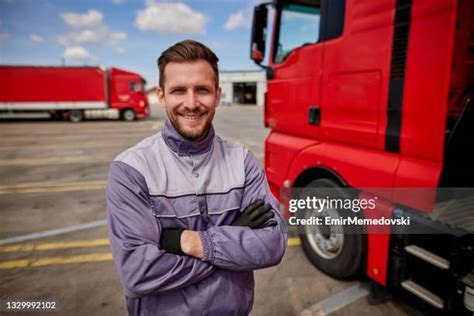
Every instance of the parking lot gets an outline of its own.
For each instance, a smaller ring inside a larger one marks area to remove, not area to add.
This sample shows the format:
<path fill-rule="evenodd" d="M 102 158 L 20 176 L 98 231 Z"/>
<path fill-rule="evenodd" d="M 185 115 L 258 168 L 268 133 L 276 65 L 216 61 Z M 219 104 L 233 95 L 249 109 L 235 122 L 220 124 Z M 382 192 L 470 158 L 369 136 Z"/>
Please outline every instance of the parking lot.
<path fill-rule="evenodd" d="M 50 314 L 61 315 L 126 315 L 124 295 L 113 265 L 111 253 L 108 246 L 104 192 L 109 164 L 118 153 L 142 139 L 158 131 L 164 123 L 164 113 L 155 104 L 148 119 L 134 122 L 110 121 L 88 121 L 76 124 L 61 121 L 35 120 L 0 121 L 0 217 L 0 298 L 4 300 L 31 300 L 56 301 L 58 309 Z M 366 301 L 367 290 L 360 281 L 337 281 L 321 273 L 308 262 L 299 246 L 299 239 L 295 236 L 290 236 L 288 248 L 282 263 L 278 266 L 256 272 L 256 295 L 252 315 L 350 315 L 365 314 L 404 315 L 420 313 L 400 300 L 394 300 L 375 306 L 368 305 Z M 216 132 L 222 137 L 249 147 L 263 163 L 263 142 L 268 131 L 263 128 L 262 108 L 250 106 L 219 107 L 215 119 Z"/>

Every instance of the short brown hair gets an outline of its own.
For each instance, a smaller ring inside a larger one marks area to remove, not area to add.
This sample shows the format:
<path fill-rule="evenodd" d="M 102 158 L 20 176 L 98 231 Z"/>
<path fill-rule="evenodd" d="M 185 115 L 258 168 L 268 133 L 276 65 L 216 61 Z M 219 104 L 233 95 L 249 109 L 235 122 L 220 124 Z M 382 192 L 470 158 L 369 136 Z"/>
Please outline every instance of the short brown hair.
<path fill-rule="evenodd" d="M 164 73 L 166 65 L 171 62 L 181 63 L 190 62 L 201 60 L 207 61 L 211 66 L 214 72 L 215 82 L 217 88 L 219 80 L 218 65 L 219 59 L 213 51 L 200 42 L 188 39 L 177 43 L 165 50 L 160 56 L 157 61 L 159 72 L 159 84 L 161 89 L 164 89 L 164 84 L 165 80 Z"/>

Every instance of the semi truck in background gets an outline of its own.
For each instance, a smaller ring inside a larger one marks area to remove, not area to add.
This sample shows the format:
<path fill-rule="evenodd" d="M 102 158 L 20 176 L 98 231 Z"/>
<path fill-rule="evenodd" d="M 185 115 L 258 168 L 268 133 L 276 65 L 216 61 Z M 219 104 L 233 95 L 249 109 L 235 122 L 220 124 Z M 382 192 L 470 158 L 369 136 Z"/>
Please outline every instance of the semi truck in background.
<path fill-rule="evenodd" d="M 359 233 L 348 233 L 346 227 L 329 226 L 320 231 L 309 230 L 300 234 L 303 249 L 310 261 L 321 270 L 335 278 L 348 278 L 364 275 L 372 279 L 371 296 L 375 301 L 388 291 L 400 293 L 430 311 L 471 315 L 474 310 L 474 203 L 456 203 L 456 193 L 441 198 L 443 188 L 451 192 L 465 191 L 474 188 L 474 111 L 472 101 L 474 94 L 474 2 L 469 0 L 316 0 L 275 1 L 255 6 L 250 51 L 251 59 L 266 70 L 267 78 L 264 112 L 264 124 L 271 129 L 265 143 L 265 170 L 272 191 L 288 209 L 288 200 L 309 188 L 351 189 L 364 194 L 378 195 L 383 201 L 375 210 L 363 210 L 357 215 L 364 218 L 397 218 L 410 215 L 412 228 L 400 231 L 393 225 L 378 231 L 370 225 Z M 435 216 L 435 205 L 447 205 L 448 216 Z M 345 215 L 340 209 L 331 209 L 336 217 Z M 422 199 L 418 192 L 427 193 L 428 199 Z"/>
<path fill-rule="evenodd" d="M 138 74 L 117 68 L 90 67 L 86 66 L 79 67 L 31 66 L 14 66 L 0 65 L 0 114 L 8 115 L 17 113 L 48 112 L 52 117 L 68 119 L 73 122 L 78 122 L 84 119 L 100 118 L 119 119 L 130 121 L 148 116 L 148 103 L 145 91 L 146 81 Z"/>

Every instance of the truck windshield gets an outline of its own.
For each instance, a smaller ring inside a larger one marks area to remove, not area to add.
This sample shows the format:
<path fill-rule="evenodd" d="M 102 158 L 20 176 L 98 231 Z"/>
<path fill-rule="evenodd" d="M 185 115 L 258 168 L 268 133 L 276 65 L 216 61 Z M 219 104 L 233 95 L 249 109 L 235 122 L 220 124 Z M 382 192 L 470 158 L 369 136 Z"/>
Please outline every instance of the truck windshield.
<path fill-rule="evenodd" d="M 131 81 L 130 84 L 130 91 L 133 92 L 143 92 L 144 90 L 144 84 L 141 82 L 135 82 Z"/>
<path fill-rule="evenodd" d="M 299 47 L 315 43 L 319 40 L 320 20 L 320 9 L 316 6 L 312 6 L 297 4 L 287 4 L 282 7 L 280 22 L 278 43 L 275 54 L 274 61 L 276 63 L 280 63 L 284 61 L 292 51 Z"/>

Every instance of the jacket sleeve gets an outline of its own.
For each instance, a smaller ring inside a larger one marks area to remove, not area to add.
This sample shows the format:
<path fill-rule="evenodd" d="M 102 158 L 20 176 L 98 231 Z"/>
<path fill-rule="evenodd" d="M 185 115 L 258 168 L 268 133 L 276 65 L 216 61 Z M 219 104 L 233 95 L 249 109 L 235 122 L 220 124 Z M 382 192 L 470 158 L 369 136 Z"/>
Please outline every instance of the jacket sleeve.
<path fill-rule="evenodd" d="M 159 242 L 161 228 L 154 217 L 146 183 L 142 174 L 128 164 L 118 161 L 114 161 L 110 168 L 106 195 L 107 199 L 107 214 L 110 244 L 116 269 L 125 292 L 128 297 L 133 298 L 175 290 L 197 282 L 207 277 L 214 271 L 214 267 L 210 264 L 189 256 L 180 256 L 172 254 L 160 249 Z"/>
<path fill-rule="evenodd" d="M 285 223 L 279 211 L 279 203 L 270 191 L 264 171 L 255 157 L 249 150 L 245 158 L 245 184 L 243 200 L 241 206 L 242 209 L 251 203 L 258 199 L 262 199 L 273 207 L 274 219 L 276 226 L 272 226 L 260 229 L 252 229 L 248 227 L 228 226 L 216 226 L 200 232 L 204 250 L 204 256 L 203 260 L 211 263 L 220 268 L 231 270 L 253 270 L 276 265 L 280 262 L 286 249 L 287 241 L 287 231 Z"/>

